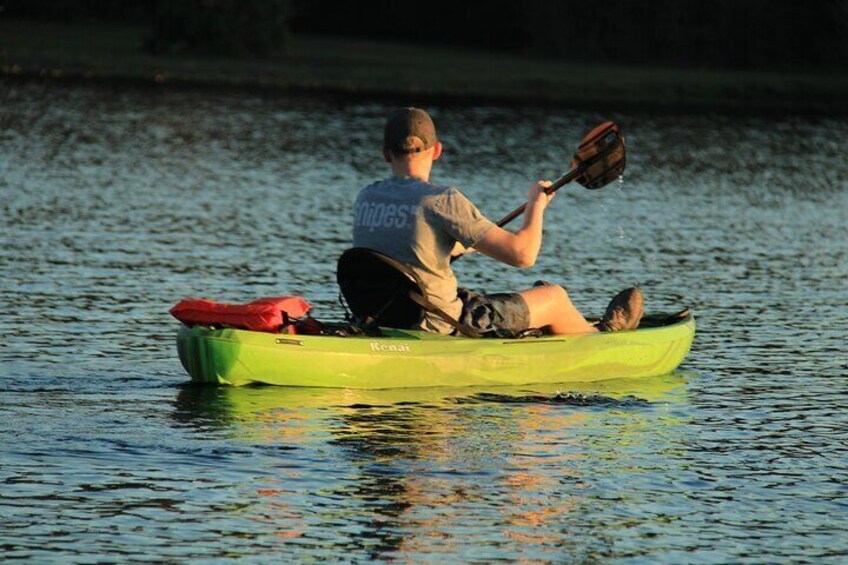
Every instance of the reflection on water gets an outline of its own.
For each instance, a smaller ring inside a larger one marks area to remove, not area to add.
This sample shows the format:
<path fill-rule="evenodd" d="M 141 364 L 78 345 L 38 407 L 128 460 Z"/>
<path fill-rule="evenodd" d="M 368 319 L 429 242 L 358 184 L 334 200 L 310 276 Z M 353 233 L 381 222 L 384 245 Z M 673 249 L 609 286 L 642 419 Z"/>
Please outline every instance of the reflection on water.
<path fill-rule="evenodd" d="M 475 560 L 725 562 L 839 562 L 848 552 L 845 495 L 848 482 L 845 283 L 848 266 L 848 164 L 843 155 L 845 120 L 771 120 L 701 116 L 619 115 L 630 150 L 626 182 L 598 191 L 564 188 L 548 210 L 543 255 L 532 271 L 510 270 L 475 256 L 458 264 L 458 277 L 471 288 L 493 291 L 526 286 L 540 278 L 563 282 L 584 312 L 597 315 L 615 290 L 638 282 L 646 292 L 649 309 L 694 308 L 700 331 L 684 372 L 659 379 L 556 387 L 387 391 L 185 388 L 167 308 L 184 295 L 239 300 L 284 293 L 302 294 L 314 302 L 321 318 L 339 315 L 332 283 L 335 258 L 347 244 L 355 189 L 386 172 L 377 152 L 385 105 L 186 91 L 67 89 L 9 83 L 0 88 L 0 297 L 5 313 L 0 319 L 0 543 L 6 559 L 29 562 L 126 560 L 267 560 L 296 555 L 302 560 Z M 436 169 L 437 179 L 459 185 L 489 215 L 496 218 L 518 205 L 528 180 L 560 174 L 591 116 L 557 109 L 433 108 L 447 149 Z"/>
<path fill-rule="evenodd" d="M 248 510 L 274 526 L 275 534 L 312 551 L 365 551 L 369 558 L 410 559 L 422 554 L 447 556 L 466 553 L 469 536 L 479 539 L 481 545 L 466 555 L 482 559 L 521 557 L 526 543 L 533 543 L 538 557 L 562 558 L 562 527 L 578 528 L 585 515 L 575 511 L 604 488 L 601 469 L 611 469 L 623 464 L 620 455 L 654 441 L 659 427 L 679 424 L 678 418 L 667 413 L 665 402 L 680 401 L 685 381 L 683 374 L 633 382 L 605 383 L 607 395 L 582 395 L 579 406 L 561 400 L 553 388 L 503 388 L 490 397 L 473 389 L 424 389 L 416 391 L 347 391 L 265 388 L 218 389 L 187 387 L 181 390 L 175 403 L 174 420 L 195 426 L 200 435 L 214 428 L 260 450 L 285 448 L 284 460 L 274 464 L 275 474 L 256 486 L 256 498 Z M 653 400 L 635 401 L 625 393 L 637 387 Z M 614 433 L 592 433 L 606 426 L 614 427 Z M 569 543 L 579 543 L 582 533 Z"/>

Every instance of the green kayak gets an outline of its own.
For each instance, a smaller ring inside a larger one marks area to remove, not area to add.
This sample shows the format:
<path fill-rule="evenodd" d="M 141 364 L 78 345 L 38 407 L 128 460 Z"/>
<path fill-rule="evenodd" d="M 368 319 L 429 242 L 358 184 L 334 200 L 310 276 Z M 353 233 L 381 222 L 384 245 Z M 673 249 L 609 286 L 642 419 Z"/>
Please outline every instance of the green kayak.
<path fill-rule="evenodd" d="M 668 374 L 678 367 L 688 352 L 694 339 L 695 320 L 688 310 L 676 315 L 645 316 L 638 330 L 569 336 L 548 336 L 517 339 L 474 339 L 407 330 L 386 329 L 381 337 L 276 334 L 225 328 L 216 329 L 205 326 L 182 326 L 178 333 L 177 343 L 180 360 L 193 381 L 240 386 L 255 383 L 288 386 L 374 389 L 389 388 L 543 384 L 597 381 L 611 379 L 651 377 Z"/>

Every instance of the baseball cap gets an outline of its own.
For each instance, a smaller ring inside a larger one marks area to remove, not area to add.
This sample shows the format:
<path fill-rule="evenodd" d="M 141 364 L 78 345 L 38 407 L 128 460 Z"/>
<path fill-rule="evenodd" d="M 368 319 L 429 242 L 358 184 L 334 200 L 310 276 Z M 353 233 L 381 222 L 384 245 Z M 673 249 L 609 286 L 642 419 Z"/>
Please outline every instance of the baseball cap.
<path fill-rule="evenodd" d="M 384 131 L 384 148 L 396 154 L 405 154 L 421 152 L 430 148 L 437 142 L 436 132 L 434 124 L 428 113 L 422 109 L 411 107 L 394 110 L 387 120 Z"/>

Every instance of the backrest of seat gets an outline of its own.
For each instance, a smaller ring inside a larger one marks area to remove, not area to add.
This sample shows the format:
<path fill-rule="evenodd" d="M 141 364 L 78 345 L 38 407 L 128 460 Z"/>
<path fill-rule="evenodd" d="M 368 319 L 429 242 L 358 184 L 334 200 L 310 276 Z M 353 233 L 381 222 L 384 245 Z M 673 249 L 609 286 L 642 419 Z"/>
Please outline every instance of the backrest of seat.
<path fill-rule="evenodd" d="M 423 308 L 409 297 L 412 292 L 422 293 L 420 282 L 408 266 L 374 250 L 359 247 L 346 250 L 341 256 L 337 265 L 337 278 L 342 294 L 357 322 L 376 323 L 379 327 L 414 328 L 421 324 L 424 314 Z"/>

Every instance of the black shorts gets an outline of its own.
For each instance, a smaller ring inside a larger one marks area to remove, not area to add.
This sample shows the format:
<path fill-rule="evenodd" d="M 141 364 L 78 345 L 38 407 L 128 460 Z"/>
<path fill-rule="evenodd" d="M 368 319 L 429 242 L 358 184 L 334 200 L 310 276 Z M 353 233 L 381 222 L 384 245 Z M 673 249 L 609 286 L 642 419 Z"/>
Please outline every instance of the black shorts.
<path fill-rule="evenodd" d="M 503 337 L 512 337 L 520 332 L 529 328 L 530 314 L 528 306 L 524 298 L 519 293 L 498 293 L 486 295 L 460 288 L 457 295 L 463 303 L 463 308 L 459 321 L 485 335 Z"/>

